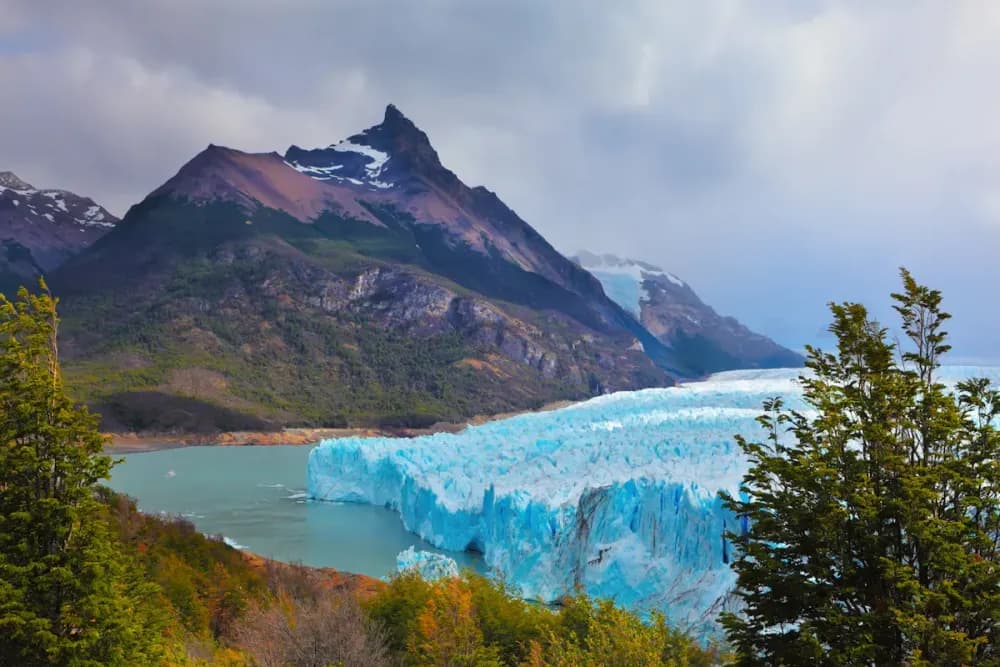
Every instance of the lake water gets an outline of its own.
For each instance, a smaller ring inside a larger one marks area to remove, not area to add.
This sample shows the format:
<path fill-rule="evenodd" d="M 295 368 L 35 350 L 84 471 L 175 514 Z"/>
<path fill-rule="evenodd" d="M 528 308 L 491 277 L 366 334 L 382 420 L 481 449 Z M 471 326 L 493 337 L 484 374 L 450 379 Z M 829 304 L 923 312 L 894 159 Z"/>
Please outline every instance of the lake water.
<path fill-rule="evenodd" d="M 364 505 L 307 501 L 305 497 L 305 473 L 310 446 L 229 446 L 225 447 L 189 447 L 129 455 L 113 469 L 110 487 L 136 498 L 139 509 L 147 513 L 163 513 L 187 517 L 202 533 L 225 536 L 231 543 L 268 558 L 314 566 L 325 566 L 381 578 L 394 571 L 396 554 L 410 546 L 450 555 L 462 566 L 480 567 L 481 560 L 472 554 L 440 551 L 404 529 L 397 513 L 383 508 Z"/>

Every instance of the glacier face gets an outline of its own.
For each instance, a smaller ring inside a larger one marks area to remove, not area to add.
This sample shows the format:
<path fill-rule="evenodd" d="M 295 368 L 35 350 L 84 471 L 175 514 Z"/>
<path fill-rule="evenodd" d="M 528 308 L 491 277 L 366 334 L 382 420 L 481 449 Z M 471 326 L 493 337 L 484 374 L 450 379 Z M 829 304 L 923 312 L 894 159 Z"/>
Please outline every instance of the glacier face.
<path fill-rule="evenodd" d="M 447 556 L 433 552 L 416 550 L 412 545 L 398 554 L 396 560 L 396 568 L 399 573 L 415 570 L 426 580 L 433 581 L 438 579 L 459 576 L 459 570 L 457 562 L 453 559 Z"/>
<path fill-rule="evenodd" d="M 483 553 L 486 565 L 531 598 L 550 602 L 579 588 L 637 610 L 661 610 L 672 623 L 703 635 L 717 631 L 715 620 L 735 581 L 729 565 L 732 546 L 722 537 L 727 530 L 742 529 L 718 498 L 719 491 L 736 492 L 747 465 L 733 436 L 761 437 L 756 420 L 765 398 L 783 396 L 789 408 L 804 409 L 797 381 L 801 369 L 721 372 L 705 381 L 668 388 L 611 394 L 550 412 L 526 414 L 473 427 L 456 434 L 438 434 L 410 439 L 348 438 L 321 442 L 309 455 L 307 489 L 314 499 L 370 503 L 398 510 L 405 526 L 439 548 L 454 550 L 474 549 Z M 960 368 L 942 373 L 947 380 L 969 376 L 979 369 Z"/>

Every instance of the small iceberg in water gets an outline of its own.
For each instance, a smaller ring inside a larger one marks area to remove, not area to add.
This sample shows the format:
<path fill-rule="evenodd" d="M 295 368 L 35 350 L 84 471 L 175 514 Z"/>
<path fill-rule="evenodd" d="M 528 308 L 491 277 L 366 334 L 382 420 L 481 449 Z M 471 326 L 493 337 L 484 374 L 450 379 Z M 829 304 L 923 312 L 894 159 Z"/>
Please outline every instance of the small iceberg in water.
<path fill-rule="evenodd" d="M 433 581 L 443 578 L 458 577 L 459 569 L 456 561 L 448 556 L 428 551 L 418 550 L 411 546 L 397 555 L 396 562 L 397 571 L 401 573 L 409 571 L 416 571 L 425 579 Z"/>

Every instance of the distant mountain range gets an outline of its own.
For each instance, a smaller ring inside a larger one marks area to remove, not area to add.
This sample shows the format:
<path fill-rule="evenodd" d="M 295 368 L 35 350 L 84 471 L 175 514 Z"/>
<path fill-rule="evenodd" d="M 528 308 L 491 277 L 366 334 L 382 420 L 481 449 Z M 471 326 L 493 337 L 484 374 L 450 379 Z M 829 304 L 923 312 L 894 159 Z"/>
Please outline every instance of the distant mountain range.
<path fill-rule="evenodd" d="M 633 259 L 623 259 L 611 254 L 597 254 L 582 251 L 573 259 L 600 280 L 607 294 L 635 317 L 686 365 L 679 371 L 691 375 L 702 375 L 714 372 L 739 368 L 767 368 L 800 366 L 804 361 L 800 355 L 781 346 L 765 336 L 753 332 L 732 317 L 721 316 L 701 300 L 689 285 L 678 277 L 651 264 Z"/>
<path fill-rule="evenodd" d="M 36 188 L 11 172 L 0 172 L 0 292 L 8 293 L 22 284 L 33 285 L 39 275 L 51 271 L 91 244 L 115 225 L 119 220 L 92 200 L 64 190 Z"/>
<path fill-rule="evenodd" d="M 210 145 L 118 220 L 90 200 L 61 191 L 35 190 L 9 173 L 0 180 L 0 239 L 5 244 L 0 266 L 8 289 L 44 273 L 61 300 L 64 365 L 70 388 L 104 415 L 105 429 L 168 432 L 265 429 L 287 426 L 414 426 L 535 407 L 554 400 L 577 399 L 611 391 L 672 384 L 675 377 L 696 375 L 711 367 L 738 367 L 749 356 L 718 356 L 707 362 L 698 336 L 688 345 L 618 298 L 609 298 L 601 280 L 561 254 L 486 187 L 468 187 L 441 163 L 426 135 L 391 104 L 380 124 L 328 147 L 256 154 Z M 791 358 L 780 356 L 760 356 L 759 363 Z"/>

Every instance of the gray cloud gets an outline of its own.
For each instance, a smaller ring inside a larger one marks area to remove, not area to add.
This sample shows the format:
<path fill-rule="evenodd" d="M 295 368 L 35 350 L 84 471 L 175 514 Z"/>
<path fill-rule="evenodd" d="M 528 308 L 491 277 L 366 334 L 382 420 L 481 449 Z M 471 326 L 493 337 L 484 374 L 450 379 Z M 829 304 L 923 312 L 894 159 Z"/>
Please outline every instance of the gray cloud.
<path fill-rule="evenodd" d="M 101 2 L 8 0 L 0 22 L 0 136 L 4 165 L 39 184 L 72 188 L 123 212 L 210 141 L 256 151 L 326 144 L 378 121 L 383 105 L 391 100 L 428 132 L 444 161 L 470 184 L 486 184 L 565 252 L 584 247 L 628 254 L 667 266 L 693 283 L 708 301 L 792 346 L 819 339 L 828 299 L 860 299 L 884 307 L 900 263 L 914 268 L 920 278 L 945 290 L 959 355 L 996 358 L 993 341 L 1000 315 L 988 300 L 1000 270 L 993 258 L 1000 238 L 1000 90 L 990 84 L 1000 66 L 1000 6 L 979 2 L 677 2 L 468 2 L 464 0 L 292 2 L 123 0 Z"/>

